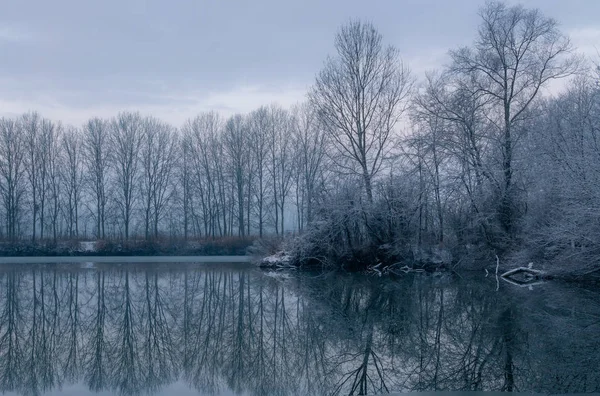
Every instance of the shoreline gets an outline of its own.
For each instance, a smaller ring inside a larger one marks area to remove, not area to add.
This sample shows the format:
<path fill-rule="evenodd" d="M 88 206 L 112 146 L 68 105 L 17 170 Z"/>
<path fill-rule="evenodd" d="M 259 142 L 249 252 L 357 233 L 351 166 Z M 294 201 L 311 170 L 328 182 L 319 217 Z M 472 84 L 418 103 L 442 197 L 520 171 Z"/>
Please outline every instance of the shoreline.
<path fill-rule="evenodd" d="M 217 256 L 174 256 L 160 255 L 162 256 L 14 256 L 0 257 L 0 264 L 51 264 L 74 263 L 85 263 L 89 262 L 100 263 L 229 263 L 252 263 L 252 257 L 247 255 Z"/>

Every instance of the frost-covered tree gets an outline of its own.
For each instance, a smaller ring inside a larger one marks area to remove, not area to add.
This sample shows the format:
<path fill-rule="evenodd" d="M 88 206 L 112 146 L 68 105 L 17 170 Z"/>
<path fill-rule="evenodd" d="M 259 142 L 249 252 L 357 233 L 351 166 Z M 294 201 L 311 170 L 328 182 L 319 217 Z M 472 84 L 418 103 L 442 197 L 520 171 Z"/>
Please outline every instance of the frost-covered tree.
<path fill-rule="evenodd" d="M 336 55 L 328 58 L 323 69 L 318 74 L 314 86 L 309 94 L 310 100 L 329 135 L 333 143 L 330 157 L 342 173 L 357 175 L 361 177 L 368 201 L 373 202 L 373 179 L 382 168 L 391 148 L 394 129 L 405 108 L 405 100 L 410 92 L 411 80 L 409 72 L 400 59 L 398 50 L 393 46 L 384 46 L 382 36 L 372 24 L 358 21 L 353 21 L 341 28 L 335 39 Z"/>
<path fill-rule="evenodd" d="M 498 204 L 499 221 L 505 231 L 510 234 L 513 230 L 514 216 L 514 194 L 513 177 L 515 169 L 513 160 L 515 148 L 523 131 L 523 126 L 527 119 L 531 115 L 528 111 L 536 98 L 541 94 L 541 90 L 551 81 L 569 76 L 577 70 L 579 61 L 571 56 L 573 49 L 568 38 L 560 32 L 556 21 L 543 15 L 536 9 L 528 9 L 521 6 L 511 6 L 498 2 L 489 2 L 480 10 L 481 21 L 477 37 L 472 46 L 451 51 L 452 63 L 449 70 L 459 78 L 466 78 L 472 86 L 472 95 L 482 96 L 486 104 L 486 111 L 492 131 L 499 145 L 501 156 L 501 181 Z"/>

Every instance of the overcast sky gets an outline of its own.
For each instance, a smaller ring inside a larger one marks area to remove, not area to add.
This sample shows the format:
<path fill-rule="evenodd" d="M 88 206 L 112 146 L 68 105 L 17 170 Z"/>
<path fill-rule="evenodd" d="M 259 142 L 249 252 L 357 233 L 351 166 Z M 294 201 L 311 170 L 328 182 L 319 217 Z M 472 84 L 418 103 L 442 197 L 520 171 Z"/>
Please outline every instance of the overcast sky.
<path fill-rule="evenodd" d="M 398 47 L 405 61 L 417 77 L 443 64 L 448 50 L 473 42 L 479 20 L 476 12 L 484 0 L 386 0 L 268 0 L 231 1 L 175 0 L 108 0 L 96 1 L 74 0 L 0 0 L 0 115 L 13 115 L 35 109 L 46 117 L 78 125 L 91 116 L 111 117 L 121 110 L 139 110 L 179 125 L 187 118 L 205 110 L 216 110 L 226 114 L 249 111 L 261 105 L 276 102 L 288 106 L 301 101 L 328 54 L 333 53 L 333 38 L 340 25 L 356 18 L 372 22 L 383 35 L 385 41 Z M 528 7 L 535 7 L 559 21 L 563 30 L 581 50 L 593 56 L 600 50 L 600 0 L 525 0 L 520 2 Z"/>

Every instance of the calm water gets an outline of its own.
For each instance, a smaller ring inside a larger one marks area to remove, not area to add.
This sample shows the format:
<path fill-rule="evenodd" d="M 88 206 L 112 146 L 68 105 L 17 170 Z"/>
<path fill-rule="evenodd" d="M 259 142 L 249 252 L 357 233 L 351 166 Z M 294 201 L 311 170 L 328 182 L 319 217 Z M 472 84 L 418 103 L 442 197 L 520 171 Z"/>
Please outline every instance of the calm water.
<path fill-rule="evenodd" d="M 183 264 L 126 265 L 98 264 L 89 269 L 74 265 L 22 265 L 0 265 L 0 391 L 10 394 L 115 394 L 306 395 L 353 394 L 395 391 L 468 390 L 506 390 L 557 393 L 599 392 L 600 380 L 600 290 L 552 283 L 537 286 L 530 290 L 501 282 L 497 292 L 495 278 L 450 276 L 413 275 L 394 280 L 357 275 L 290 273 L 273 276 L 250 267 Z"/>

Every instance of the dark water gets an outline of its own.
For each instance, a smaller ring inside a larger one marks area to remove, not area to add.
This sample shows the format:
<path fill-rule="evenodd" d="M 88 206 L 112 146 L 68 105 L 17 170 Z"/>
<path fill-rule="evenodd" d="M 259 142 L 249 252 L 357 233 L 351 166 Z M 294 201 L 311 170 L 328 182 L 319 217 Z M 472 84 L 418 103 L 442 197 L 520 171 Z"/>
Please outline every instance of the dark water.
<path fill-rule="evenodd" d="M 499 292 L 493 277 L 412 275 L 395 280 L 357 275 L 288 274 L 271 276 L 252 268 L 179 264 L 80 267 L 61 265 L 0 266 L 0 391 L 10 394 L 178 394 L 317 395 L 446 390 L 506 390 L 549 393 L 600 392 L 600 290 L 548 282 L 530 290 L 501 282 Z"/>

